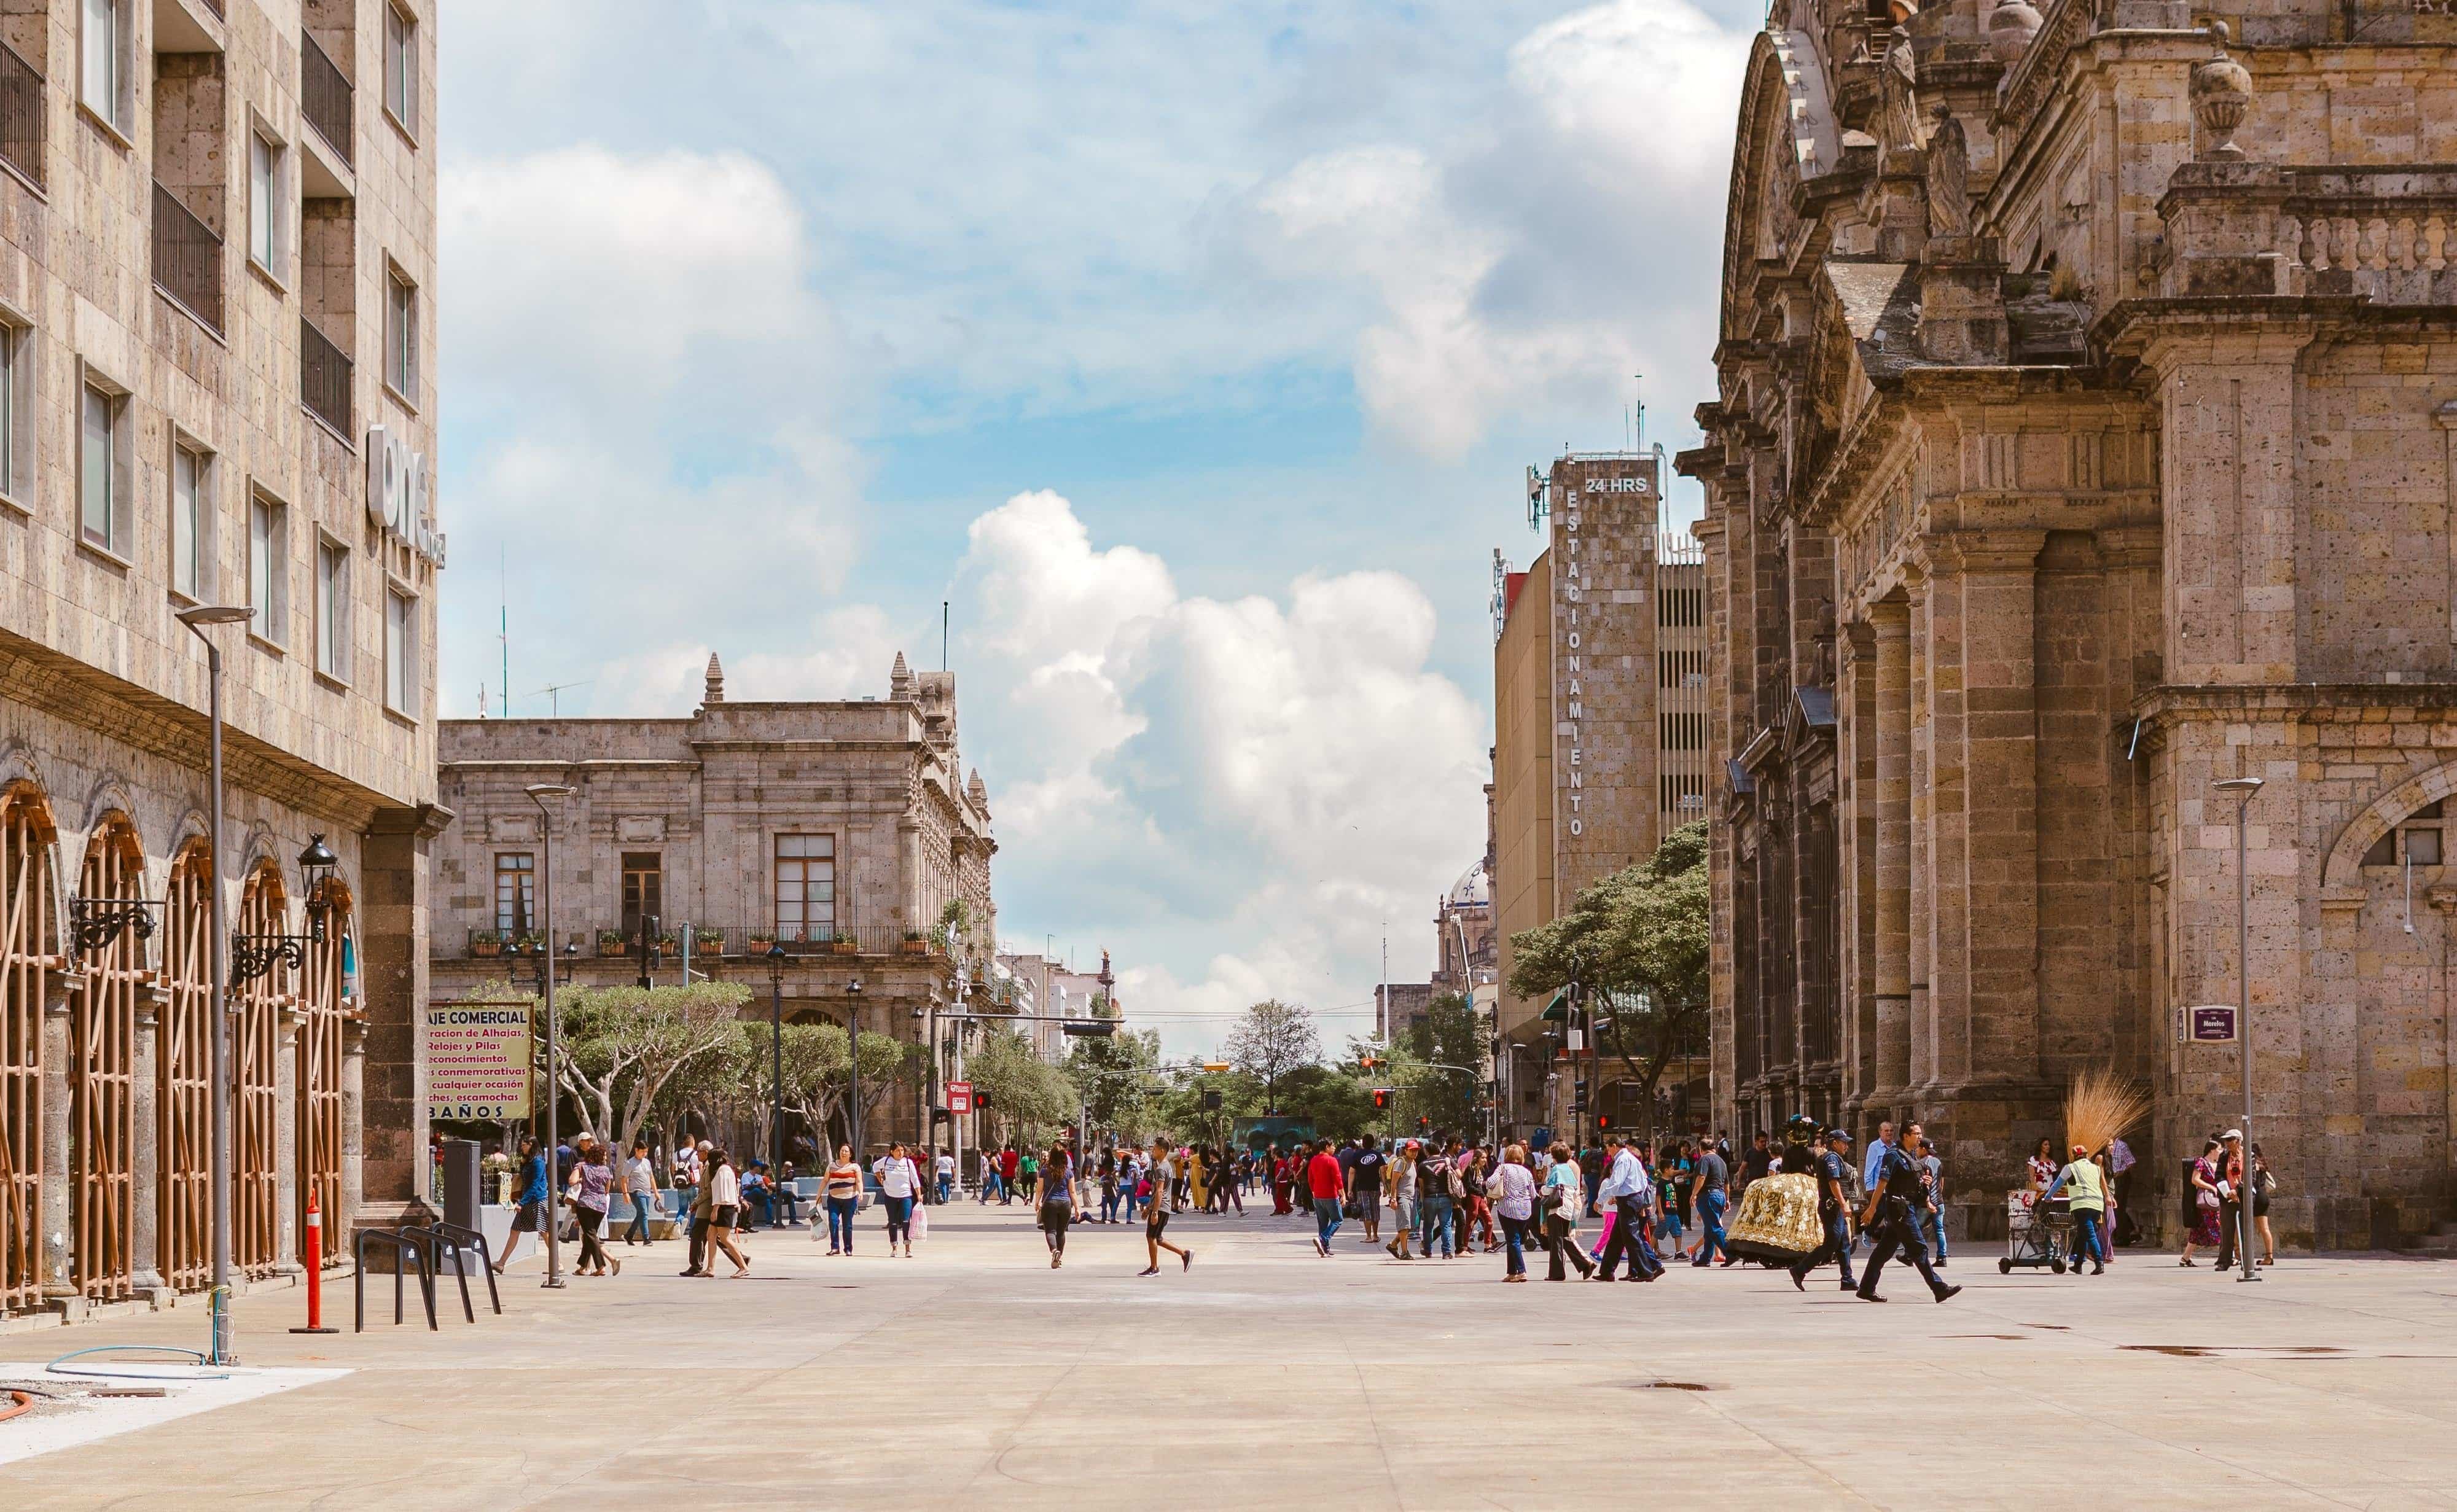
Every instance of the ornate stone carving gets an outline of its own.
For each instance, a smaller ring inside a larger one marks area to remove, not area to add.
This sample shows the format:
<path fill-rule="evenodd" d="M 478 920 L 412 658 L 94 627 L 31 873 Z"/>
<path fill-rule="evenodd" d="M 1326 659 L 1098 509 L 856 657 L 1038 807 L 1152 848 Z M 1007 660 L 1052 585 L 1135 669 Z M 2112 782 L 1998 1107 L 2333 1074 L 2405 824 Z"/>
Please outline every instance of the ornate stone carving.
<path fill-rule="evenodd" d="M 2190 77 L 2189 92 L 2194 115 L 2207 144 L 2198 155 L 2206 160 L 2237 160 L 2245 155 L 2232 136 L 2244 118 L 2253 95 L 2250 72 L 2228 55 L 2225 48 L 2231 32 L 2225 22 L 2213 20 L 2207 29 L 2213 43 L 2213 56 L 2195 67 Z"/>
<path fill-rule="evenodd" d="M 1908 27 L 1898 23 L 1891 31 L 1879 82 L 1881 94 L 1878 124 L 1881 143 L 1888 154 L 1915 152 L 1923 145 L 1916 82 L 1916 65 Z M 1902 0 L 1896 0 L 1896 10 L 1903 10 Z"/>
<path fill-rule="evenodd" d="M 1995 58 L 2010 69 L 2024 56 L 2041 28 L 2043 19 L 2040 11 L 2027 0 L 2002 0 L 1990 13 L 1987 25 L 1990 50 Z"/>

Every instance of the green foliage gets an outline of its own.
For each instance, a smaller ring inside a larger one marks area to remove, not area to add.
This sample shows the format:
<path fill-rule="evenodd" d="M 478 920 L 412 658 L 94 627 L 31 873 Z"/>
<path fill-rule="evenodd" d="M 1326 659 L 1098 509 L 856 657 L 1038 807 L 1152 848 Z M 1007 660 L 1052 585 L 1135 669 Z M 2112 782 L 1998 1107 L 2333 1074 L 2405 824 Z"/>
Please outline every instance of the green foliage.
<path fill-rule="evenodd" d="M 1002 1131 L 1001 1137 L 1036 1143 L 1076 1121 L 1080 1107 L 1076 1086 L 1060 1069 L 1041 1059 L 1026 1037 L 1016 1032 L 984 1024 L 979 1040 L 965 1054 L 964 1069 L 978 1094 L 988 1093 L 992 1124 Z"/>
<path fill-rule="evenodd" d="M 1203 1073 L 1183 1078 L 1149 1100 L 1149 1114 L 1159 1131 L 1177 1140 L 1209 1144 L 1226 1138 L 1237 1118 L 1256 1115 L 1264 1112 L 1265 1086 L 1259 1079 L 1240 1070 L 1219 1073 Z M 1222 1106 L 1216 1110 L 1204 1107 L 1205 1093 L 1220 1093 Z"/>
<path fill-rule="evenodd" d="M 1262 1086 L 1265 1105 L 1261 1112 L 1273 1112 L 1281 1081 L 1301 1068 L 1319 1063 L 1322 1048 L 1311 1013 L 1301 1006 L 1282 1003 L 1274 999 L 1252 1004 L 1223 1043 L 1224 1059 Z"/>
<path fill-rule="evenodd" d="M 1281 1080 L 1276 1093 L 1278 1112 L 1282 1116 L 1311 1121 L 1317 1134 L 1336 1140 L 1356 1137 L 1375 1128 L 1376 1111 L 1373 1108 L 1369 1083 L 1351 1071 L 1319 1063 L 1298 1068 Z"/>
<path fill-rule="evenodd" d="M 1471 1000 L 1457 993 L 1444 993 L 1432 998 L 1423 1018 L 1407 1026 L 1396 1048 L 1403 1053 L 1394 1057 L 1392 1084 L 1399 1093 L 1398 1133 L 1414 1133 L 1421 1117 L 1430 1127 L 1456 1134 L 1480 1128 L 1484 1121 L 1478 1106 L 1491 1059 L 1489 1035 L 1477 1019 Z"/>
<path fill-rule="evenodd" d="M 556 1001 L 562 1090 L 579 1105 L 588 1130 L 629 1149 L 680 1073 L 727 1042 L 751 991 L 741 984 L 708 982 L 641 989 L 634 986 L 559 989 Z M 503 987 L 494 983 L 472 990 L 472 997 L 502 998 Z M 542 1011 L 536 1043 L 543 1056 Z"/>
<path fill-rule="evenodd" d="M 1070 1081 L 1079 1089 L 1094 1128 L 1138 1136 L 1147 1130 L 1148 1105 L 1158 1087 L 1159 1042 L 1156 1032 L 1121 1032 L 1105 1037 L 1079 1037 L 1071 1043 L 1064 1068 Z M 1099 1012 L 1105 999 L 1095 1002 L 1095 1016 L 1115 1016 Z"/>
<path fill-rule="evenodd" d="M 1665 1063 L 1702 1023 L 1707 995 L 1709 899 L 1706 861 L 1707 825 L 1702 820 L 1673 830 L 1648 859 L 1598 881 L 1580 893 L 1569 911 L 1552 922 L 1515 935 L 1510 991 L 1527 998 L 1546 995 L 1574 979 L 1597 994 L 1594 1010 L 1613 1018 L 1598 1034 L 1600 1048 L 1618 1056 L 1650 1100 Z"/>

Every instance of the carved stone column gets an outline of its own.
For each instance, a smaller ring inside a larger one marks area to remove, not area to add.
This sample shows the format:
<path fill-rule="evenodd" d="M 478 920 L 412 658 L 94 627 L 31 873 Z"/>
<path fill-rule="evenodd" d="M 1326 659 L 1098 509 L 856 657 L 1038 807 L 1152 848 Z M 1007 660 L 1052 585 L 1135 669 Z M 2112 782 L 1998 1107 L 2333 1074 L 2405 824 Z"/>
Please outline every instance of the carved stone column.
<path fill-rule="evenodd" d="M 275 1134 L 276 1137 L 275 1189 L 277 1240 L 275 1273 L 294 1277 L 301 1274 L 299 1223 L 300 1160 L 299 1131 L 299 1100 L 300 1086 L 299 1049 L 304 1011 L 294 1002 L 284 1002 L 276 1011 Z"/>
<path fill-rule="evenodd" d="M 363 1017 L 350 1017 L 342 1021 L 341 1194 L 340 1212 L 323 1217 L 327 1248 L 343 1243 L 352 1233 L 352 1219 L 364 1203 L 365 1182 L 362 1167 L 365 1151 L 364 1080 L 366 1054 L 366 1026 Z"/>
<path fill-rule="evenodd" d="M 1930 691 L 1933 675 L 1931 584 L 1923 570 L 1907 574 L 1910 781 L 1907 806 L 1910 828 L 1909 890 L 1907 912 L 1909 979 L 1907 989 L 1908 1084 L 1897 1116 L 1910 1114 L 1910 1094 L 1929 1086 L 1933 1079 L 1934 1035 L 1931 980 L 1934 969 L 1935 932 L 1933 747 Z"/>

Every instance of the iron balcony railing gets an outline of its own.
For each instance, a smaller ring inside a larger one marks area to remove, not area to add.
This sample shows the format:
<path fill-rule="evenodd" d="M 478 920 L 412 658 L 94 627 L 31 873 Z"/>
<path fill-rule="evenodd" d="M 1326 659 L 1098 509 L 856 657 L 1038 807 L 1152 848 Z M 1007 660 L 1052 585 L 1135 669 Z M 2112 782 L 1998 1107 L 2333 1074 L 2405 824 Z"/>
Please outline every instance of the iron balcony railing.
<path fill-rule="evenodd" d="M 353 360 L 303 316 L 300 320 L 300 393 L 303 405 L 346 439 L 352 433 Z"/>
<path fill-rule="evenodd" d="M 354 123 L 354 90 L 352 84 L 310 33 L 301 32 L 301 82 L 302 112 L 307 122 L 346 165 L 351 164 Z"/>
<path fill-rule="evenodd" d="M 781 931 L 765 923 L 753 925 L 696 923 L 692 926 L 693 958 L 764 957 L 773 945 L 781 944 L 787 955 L 926 953 L 937 949 L 932 940 L 921 941 L 918 950 L 901 938 L 904 931 L 895 928 L 837 926 Z M 601 956 L 632 956 L 639 952 L 639 927 L 635 924 L 599 926 L 591 934 L 592 949 Z M 671 962 L 681 951 L 682 924 L 668 921 L 660 925 L 658 941 L 662 956 Z"/>
<path fill-rule="evenodd" d="M 157 180 L 154 196 L 153 271 L 155 285 L 216 333 L 223 329 L 222 273 L 223 240 Z"/>
<path fill-rule="evenodd" d="M 0 42 L 0 156 L 37 186 L 43 183 L 43 156 L 45 116 L 43 80 L 40 72 L 12 49 Z"/>

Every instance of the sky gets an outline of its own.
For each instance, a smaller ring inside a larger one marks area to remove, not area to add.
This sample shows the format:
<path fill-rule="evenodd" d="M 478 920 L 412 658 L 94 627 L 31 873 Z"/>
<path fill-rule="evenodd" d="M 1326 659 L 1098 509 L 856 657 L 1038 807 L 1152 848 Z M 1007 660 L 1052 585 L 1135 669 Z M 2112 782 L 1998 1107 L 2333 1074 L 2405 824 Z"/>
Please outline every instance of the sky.
<path fill-rule="evenodd" d="M 1495 551 L 1520 567 L 1541 546 L 1525 522 L 1523 470 L 1560 452 L 1624 446 L 1642 399 L 1648 442 L 1693 444 L 1692 407 L 1710 393 L 1720 231 L 1741 68 L 1760 12 L 1720 1 L 893 0 L 441 0 L 442 525 L 450 535 L 438 676 L 446 718 L 502 709 L 505 653 L 515 714 L 685 715 L 712 649 L 737 700 L 883 696 L 898 650 L 918 668 L 955 669 L 963 759 L 985 778 L 1001 848 L 992 869 L 1004 947 L 1115 960 L 1122 1003 L 1175 1054 L 1209 1047 L 1247 1003 L 1273 996 L 1315 1009 L 1330 1046 L 1367 1027 L 1385 938 L 1394 981 L 1425 979 L 1436 899 L 1483 851 Z M 1695 490 L 1676 480 L 1670 507 L 1694 519 Z"/>

